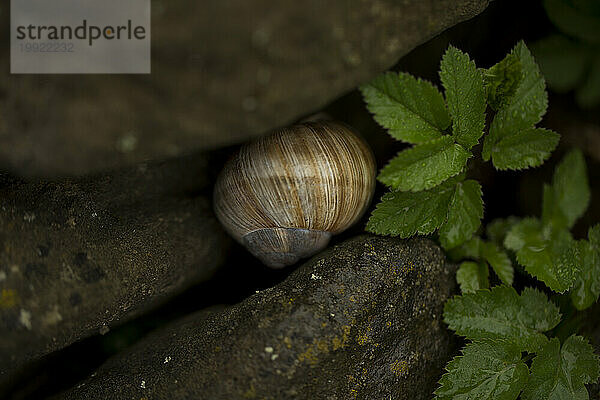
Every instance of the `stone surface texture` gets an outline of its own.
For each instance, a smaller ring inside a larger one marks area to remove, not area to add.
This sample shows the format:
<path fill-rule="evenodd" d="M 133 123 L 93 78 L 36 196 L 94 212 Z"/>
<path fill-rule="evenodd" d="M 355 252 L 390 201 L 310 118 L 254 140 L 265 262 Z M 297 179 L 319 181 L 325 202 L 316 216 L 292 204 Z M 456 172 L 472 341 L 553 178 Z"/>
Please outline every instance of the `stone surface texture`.
<path fill-rule="evenodd" d="M 205 174 L 207 159 L 202 155 L 139 166 L 120 171 L 78 179 L 64 180 L 52 183 L 26 183 L 4 175 L 0 177 L 0 381 L 7 378 L 19 365 L 70 344 L 89 335 L 107 332 L 112 326 L 148 310 L 172 295 L 201 280 L 208 279 L 222 262 L 229 240 L 212 214 L 210 202 L 205 193 L 210 183 Z"/>
<path fill-rule="evenodd" d="M 280 284 L 257 293 L 238 304 L 216 312 L 199 312 L 151 334 L 128 350 L 110 359 L 88 379 L 57 398 L 70 400 L 95 398 L 142 399 L 289 399 L 430 399 L 436 382 L 453 350 L 452 335 L 442 322 L 443 303 L 454 291 L 454 267 L 446 264 L 442 251 L 428 239 L 403 240 L 363 235 L 339 244 L 306 262 Z"/>
<path fill-rule="evenodd" d="M 0 56 L 3 72 L 0 76 L 0 168 L 22 176 L 49 176 L 80 174 L 151 159 L 156 159 L 240 142 L 319 110 L 333 100 L 395 64 L 402 56 L 440 32 L 483 11 L 490 0 L 362 0 L 350 1 L 242 0 L 220 1 L 152 0 L 152 73 L 147 75 L 13 75 L 9 73 L 9 35 L 3 35 Z M 0 25 L 8 32 L 10 11 L 7 3 L 0 6 Z"/>

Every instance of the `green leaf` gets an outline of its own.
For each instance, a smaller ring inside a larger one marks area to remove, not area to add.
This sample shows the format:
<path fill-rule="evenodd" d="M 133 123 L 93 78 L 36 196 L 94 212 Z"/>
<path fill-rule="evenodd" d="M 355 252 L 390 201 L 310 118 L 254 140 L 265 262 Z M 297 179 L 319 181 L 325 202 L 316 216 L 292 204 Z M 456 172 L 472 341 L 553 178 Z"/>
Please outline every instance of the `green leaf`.
<path fill-rule="evenodd" d="M 534 359 L 531 368 L 531 376 L 522 394 L 523 400 L 566 399 L 581 400 L 589 400 L 589 395 L 584 385 L 598 380 L 599 370 L 598 356 L 594 354 L 592 347 L 583 337 L 573 335 L 566 340 L 561 348 L 559 338 L 554 338 L 544 346 Z"/>
<path fill-rule="evenodd" d="M 600 252 L 600 225 L 595 225 L 595 226 L 589 229 L 588 232 L 588 239 L 593 248 Z"/>
<path fill-rule="evenodd" d="M 514 278 L 514 270 L 510 259 L 507 253 L 494 243 L 489 242 L 482 245 L 482 256 L 491 266 L 504 285 L 511 286 Z"/>
<path fill-rule="evenodd" d="M 462 245 L 455 248 L 451 249 L 446 252 L 448 256 L 453 262 L 457 262 L 461 260 L 468 259 L 475 260 L 479 261 L 481 257 L 480 253 L 481 253 L 480 249 L 484 243 L 479 237 L 475 236 L 469 240 L 462 244 Z"/>
<path fill-rule="evenodd" d="M 590 228 L 588 235 L 590 241 L 582 241 L 578 242 L 579 248 L 579 260 L 580 272 L 574 285 L 570 292 L 570 295 L 574 306 L 579 310 L 583 310 L 591 306 L 597 301 L 600 294 L 600 247 L 594 242 L 600 234 L 600 225 Z"/>
<path fill-rule="evenodd" d="M 585 76 L 591 56 L 591 52 L 579 43 L 573 41 L 562 35 L 551 35 L 537 42 L 532 46 L 532 50 L 539 64 L 541 70 L 548 84 L 554 91 L 564 93 L 573 89 L 582 82 Z"/>
<path fill-rule="evenodd" d="M 457 184 L 449 206 L 448 214 L 448 218 L 440 230 L 440 239 L 442 246 L 446 249 L 457 247 L 472 237 L 472 236 L 480 226 L 480 222 L 483 217 L 483 206 L 481 186 L 475 180 L 468 180 Z"/>
<path fill-rule="evenodd" d="M 578 241 L 579 248 L 580 272 L 570 293 L 573 304 L 578 310 L 583 310 L 594 304 L 598 299 L 600 292 L 600 253 L 594 250 L 588 241 Z"/>
<path fill-rule="evenodd" d="M 541 237 L 542 225 L 538 219 L 534 218 L 526 218 L 514 225 L 506 235 L 504 242 L 504 246 L 508 249 L 518 252 L 519 251 L 535 238 Z"/>
<path fill-rule="evenodd" d="M 518 58 L 522 66 L 523 76 L 514 94 L 505 106 L 500 108 L 492 121 L 489 132 L 484 141 L 482 156 L 486 162 L 495 154 L 497 143 L 503 139 L 531 128 L 540 121 L 547 108 L 547 94 L 545 90 L 545 82 L 531 54 L 523 42 L 519 42 L 511 52 Z"/>
<path fill-rule="evenodd" d="M 560 322 L 560 314 L 558 308 L 546 298 L 544 294 L 534 289 L 525 288 L 520 296 L 513 287 L 498 286 L 488 290 L 480 290 L 475 293 L 456 296 L 447 302 L 444 309 L 444 318 L 449 327 L 458 334 L 472 340 L 485 339 L 505 339 L 517 345 L 520 350 L 534 352 L 547 342 L 546 336 L 542 333 L 555 327 Z"/>
<path fill-rule="evenodd" d="M 427 191 L 415 192 L 405 192 L 393 191 L 385 194 L 368 221 L 366 229 L 370 232 L 382 235 L 398 236 L 405 238 L 412 236 L 417 233 L 426 235 L 432 233 L 441 226 L 447 217 L 449 204 L 454 192 L 454 187 L 448 183 Z"/>
<path fill-rule="evenodd" d="M 566 228 L 571 228 L 578 218 L 582 216 L 588 207 L 590 199 L 590 191 L 585 160 L 580 150 L 572 150 L 565 156 L 555 170 L 551 188 L 544 188 L 543 211 L 542 221 L 546 224 L 552 224 L 555 229 Z"/>
<path fill-rule="evenodd" d="M 565 156 L 557 167 L 555 171 L 552 183 L 559 209 L 566 216 L 569 229 L 573 226 L 577 219 L 581 217 L 586 211 L 590 201 L 590 190 L 587 175 L 587 170 L 585 160 L 582 152 L 578 149 L 573 149 Z"/>
<path fill-rule="evenodd" d="M 449 135 L 421 144 L 401 152 L 382 169 L 378 177 L 381 182 L 394 189 L 405 191 L 416 191 L 425 190 L 435 187 L 449 178 L 455 176 L 461 172 L 472 154 L 460 145 L 455 143 Z"/>
<path fill-rule="evenodd" d="M 490 400 L 515 400 L 526 383 L 530 372 L 521 358 L 521 352 L 518 346 L 511 343 L 499 340 L 483 340 L 481 341 L 467 344 L 462 352 L 462 356 L 455 357 L 446 367 L 447 373 L 443 375 L 440 381 L 440 386 L 435 392 L 437 399 Z"/>
<path fill-rule="evenodd" d="M 568 0 L 545 0 L 544 5 L 549 18 L 559 29 L 569 35 L 591 43 L 600 43 L 600 19 L 598 15 L 591 15 L 578 9 Z"/>
<path fill-rule="evenodd" d="M 494 220 L 486 225 L 486 233 L 489 240 L 497 244 L 502 245 L 504 241 L 506 235 L 514 225 L 521 221 L 518 217 L 511 216 L 507 218 L 499 218 Z"/>
<path fill-rule="evenodd" d="M 489 279 L 488 281 L 489 271 L 487 265 L 484 263 L 479 263 L 468 261 L 461 263 L 456 275 L 457 282 L 460 286 L 462 293 L 473 293 L 480 289 L 485 289 L 489 288 Z"/>
<path fill-rule="evenodd" d="M 415 144 L 422 143 L 442 136 L 444 131 L 450 124 L 450 119 L 441 94 L 433 85 L 426 81 L 417 79 L 406 73 L 400 73 L 386 72 L 360 88 L 369 111 L 374 114 L 374 119 L 382 126 L 388 129 L 391 136 L 399 140 Z"/>
<path fill-rule="evenodd" d="M 544 231 L 541 222 L 534 218 L 526 218 L 512 228 L 505 238 L 505 247 L 516 252 L 517 260 L 529 273 L 545 283 L 548 287 L 557 292 L 562 293 L 569 289 L 573 284 L 578 273 L 578 250 L 577 245 L 567 230 L 550 231 Z"/>
<path fill-rule="evenodd" d="M 549 226 L 553 229 L 569 229 L 569 224 L 566 216 L 560 209 L 557 197 L 558 195 L 552 185 L 544 184 L 543 187 L 542 212 L 542 221 L 545 226 Z"/>
<path fill-rule="evenodd" d="M 360 88 L 367 105 L 367 109 L 374 115 L 374 119 L 382 126 L 388 129 L 391 136 L 397 139 L 414 144 L 423 143 L 441 137 L 444 130 L 450 126 L 450 118 L 441 93 L 429 82 L 415 78 L 407 73 L 400 73 L 386 72 Z"/>
<path fill-rule="evenodd" d="M 494 166 L 499 170 L 517 170 L 540 166 L 549 158 L 552 152 L 559 143 L 560 135 L 550 130 L 539 128 L 531 128 L 503 138 L 494 146 L 493 157 Z"/>
<path fill-rule="evenodd" d="M 457 143 L 468 149 L 474 146 L 482 135 L 485 122 L 486 97 L 483 85 L 483 76 L 467 55 L 451 45 L 442 58 L 440 76 L 444 88 L 449 111 L 453 121 L 453 135 Z"/>
<path fill-rule="evenodd" d="M 484 80 L 488 103 L 492 109 L 496 111 L 503 106 L 507 105 L 509 101 L 513 96 L 522 78 L 522 66 L 520 61 L 517 56 L 513 54 L 509 54 L 500 62 L 488 69 L 484 71 Z"/>

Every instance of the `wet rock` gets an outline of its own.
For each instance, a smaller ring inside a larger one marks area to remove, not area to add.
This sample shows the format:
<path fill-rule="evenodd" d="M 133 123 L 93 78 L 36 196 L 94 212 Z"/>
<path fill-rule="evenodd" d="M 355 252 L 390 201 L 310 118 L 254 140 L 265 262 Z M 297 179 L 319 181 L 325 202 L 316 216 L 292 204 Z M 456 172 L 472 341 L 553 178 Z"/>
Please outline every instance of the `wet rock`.
<path fill-rule="evenodd" d="M 206 399 L 429 399 L 444 365 L 453 349 L 452 336 L 442 322 L 443 304 L 454 289 L 453 268 L 445 264 L 442 251 L 429 240 L 415 239 L 409 241 L 363 235 L 336 246 L 315 257 L 296 270 L 282 283 L 253 295 L 241 303 L 218 312 L 199 312 L 152 334 L 125 352 L 107 361 L 97 372 L 76 387 L 58 397 L 62 399 L 114 398 L 125 399 L 133 398 Z"/>
<path fill-rule="evenodd" d="M 0 175 L 0 370 L 0 382 L 20 365 L 90 335 L 107 332 L 114 325 L 143 312 L 198 281 L 209 278 L 220 264 L 229 241 L 213 216 L 208 196 L 210 183 L 206 176 L 207 159 L 199 155 L 147 165 L 143 164 L 127 170 L 101 175 L 52 183 L 27 183 Z"/>
<path fill-rule="evenodd" d="M 220 1 L 153 0 L 152 5 L 152 75 L 12 75 L 8 73 L 9 48 L 7 35 L 3 35 L 4 46 L 0 46 L 0 64 L 5 69 L 0 76 L 0 168 L 9 169 L 20 175 L 38 175 L 77 174 L 138 161 L 173 156 L 195 149 L 206 149 L 242 141 L 319 110 L 329 102 L 395 64 L 399 58 L 445 29 L 478 14 L 485 9 L 490 0 L 380 0 L 349 3 L 345 1 L 245 0 Z M 3 29 L 9 30 L 9 6 L 0 5 L 0 21 Z"/>

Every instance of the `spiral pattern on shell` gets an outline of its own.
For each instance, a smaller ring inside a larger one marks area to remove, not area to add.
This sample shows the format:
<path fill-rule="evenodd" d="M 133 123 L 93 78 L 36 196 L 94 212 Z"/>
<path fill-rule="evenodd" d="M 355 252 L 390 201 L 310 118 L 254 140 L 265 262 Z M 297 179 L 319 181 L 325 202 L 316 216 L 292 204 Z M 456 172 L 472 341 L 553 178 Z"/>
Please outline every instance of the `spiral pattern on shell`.
<path fill-rule="evenodd" d="M 226 164 L 217 181 L 214 194 L 215 213 L 228 232 L 268 265 L 279 267 L 296 262 L 298 258 L 309 256 L 326 246 L 330 236 L 346 229 L 360 218 L 370 203 L 375 185 L 376 166 L 371 150 L 348 126 L 331 121 L 305 123 L 282 129 L 243 146 L 237 155 Z"/>

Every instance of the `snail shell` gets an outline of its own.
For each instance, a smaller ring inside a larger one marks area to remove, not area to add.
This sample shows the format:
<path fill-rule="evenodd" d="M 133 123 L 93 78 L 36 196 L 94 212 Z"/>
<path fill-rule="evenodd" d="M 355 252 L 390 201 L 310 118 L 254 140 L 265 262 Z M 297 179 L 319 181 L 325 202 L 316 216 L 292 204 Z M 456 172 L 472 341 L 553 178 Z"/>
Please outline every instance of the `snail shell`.
<path fill-rule="evenodd" d="M 235 157 L 228 162 L 218 177 L 214 193 L 214 206 L 217 217 L 229 233 L 264 263 L 273 268 L 279 268 L 296 263 L 301 258 L 311 256 L 327 246 L 331 236 L 345 230 L 359 219 L 370 203 L 375 185 L 376 166 L 370 148 L 349 127 L 332 121 L 305 123 L 282 129 L 243 146 Z"/>

